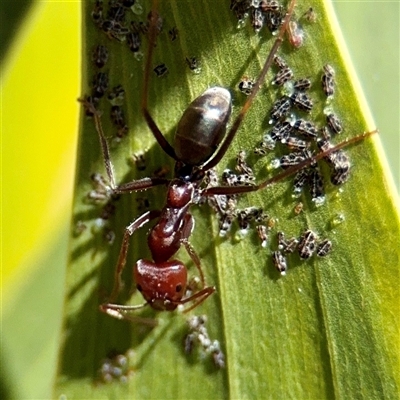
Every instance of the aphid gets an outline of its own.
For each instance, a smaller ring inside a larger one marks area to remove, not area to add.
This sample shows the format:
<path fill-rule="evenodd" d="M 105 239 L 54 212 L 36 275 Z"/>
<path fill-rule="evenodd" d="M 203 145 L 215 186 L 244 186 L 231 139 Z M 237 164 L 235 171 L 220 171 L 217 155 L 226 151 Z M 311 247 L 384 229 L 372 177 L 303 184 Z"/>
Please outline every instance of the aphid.
<path fill-rule="evenodd" d="M 287 68 L 288 66 L 288 65 L 284 59 L 280 56 L 279 55 L 275 55 L 273 61 L 274 59 L 274 63 L 281 69 Z"/>
<path fill-rule="evenodd" d="M 311 98 L 305 92 L 295 91 L 290 97 L 291 101 L 292 101 L 294 106 L 295 106 L 300 110 L 304 111 L 309 112 L 312 110 L 313 106 L 313 102 Z"/>
<path fill-rule="evenodd" d="M 263 12 L 273 11 L 274 12 L 280 11 L 282 6 L 280 4 L 277 0 L 262 0 L 260 3 L 260 7 Z"/>
<path fill-rule="evenodd" d="M 99 68 L 103 68 L 106 63 L 107 63 L 109 54 L 107 49 L 104 45 L 99 45 L 94 48 L 92 55 L 92 60 L 98 69 Z"/>
<path fill-rule="evenodd" d="M 283 252 L 287 254 L 292 253 L 295 251 L 299 242 L 295 237 L 293 237 L 287 240 L 283 232 L 278 232 L 278 249 L 283 251 Z"/>
<path fill-rule="evenodd" d="M 247 163 L 245 159 L 246 159 L 246 152 L 242 150 L 242 151 L 239 152 L 236 159 L 236 169 L 239 173 L 244 174 L 250 175 L 254 176 L 254 173 L 252 169 Z"/>
<path fill-rule="evenodd" d="M 279 141 L 283 143 L 285 143 L 289 136 L 293 128 L 291 124 L 287 121 L 278 121 L 273 127 L 271 131 L 270 132 L 270 137 L 275 141 Z"/>
<path fill-rule="evenodd" d="M 129 32 L 126 36 L 126 41 L 129 48 L 133 53 L 137 53 L 140 51 L 141 43 L 141 39 L 139 33 L 133 32 Z"/>
<path fill-rule="evenodd" d="M 308 148 L 309 147 L 309 143 L 294 136 L 290 136 L 283 142 L 289 149 L 294 150 L 304 150 Z"/>
<path fill-rule="evenodd" d="M 168 31 L 168 32 L 171 41 L 175 41 L 177 39 L 179 32 L 177 28 L 178 27 L 174 27 L 172 28 Z"/>
<path fill-rule="evenodd" d="M 275 102 L 270 112 L 270 115 L 271 119 L 269 122 L 271 123 L 280 119 L 287 116 L 289 114 L 292 104 L 291 100 L 288 96 L 284 96 Z"/>
<path fill-rule="evenodd" d="M 87 226 L 83 221 L 79 220 L 78 220 L 75 225 L 74 230 L 73 232 L 75 236 L 78 236 L 82 234 L 87 228 Z"/>
<path fill-rule="evenodd" d="M 340 120 L 337 115 L 333 113 L 329 113 L 326 117 L 327 123 L 332 132 L 336 134 L 340 134 L 342 132 L 343 128 L 342 124 Z"/>
<path fill-rule="evenodd" d="M 104 240 L 110 245 L 112 245 L 113 244 L 115 239 L 115 234 L 113 230 L 107 229 L 103 234 Z"/>
<path fill-rule="evenodd" d="M 318 129 L 312 121 L 301 119 L 297 119 L 299 120 L 296 120 L 293 126 L 293 130 L 294 129 L 304 136 L 309 138 L 314 139 L 317 137 L 318 133 Z"/>
<path fill-rule="evenodd" d="M 273 262 L 275 267 L 280 273 L 282 276 L 286 275 L 287 269 L 287 261 L 285 256 L 279 251 L 274 251 L 272 255 Z"/>
<path fill-rule="evenodd" d="M 333 170 L 331 176 L 331 180 L 332 184 L 337 185 L 341 185 L 349 179 L 350 173 L 351 164 L 348 155 L 343 151 L 337 151 L 335 158 L 335 162 L 333 165 Z"/>
<path fill-rule="evenodd" d="M 279 160 L 279 162 L 278 166 L 285 169 L 290 167 L 295 166 L 302 162 L 311 157 L 311 153 L 307 150 L 302 151 L 298 152 L 293 152 L 282 156 Z"/>
<path fill-rule="evenodd" d="M 317 19 L 317 15 L 315 11 L 311 6 L 305 13 L 305 14 L 302 16 L 306 18 L 308 22 L 313 23 L 315 23 Z"/>
<path fill-rule="evenodd" d="M 244 94 L 248 96 L 251 94 L 255 83 L 255 81 L 249 78 L 245 77 L 243 77 L 238 86 L 239 90 Z"/>
<path fill-rule="evenodd" d="M 93 20 L 95 24 L 99 25 L 102 21 L 103 11 L 103 1 L 101 0 L 96 0 L 95 3 L 94 8 L 91 14 Z"/>
<path fill-rule="evenodd" d="M 219 236 L 221 237 L 225 237 L 227 233 L 230 229 L 235 218 L 235 217 L 234 213 L 232 213 L 226 212 L 221 215 L 219 219 Z"/>
<path fill-rule="evenodd" d="M 118 2 L 114 2 L 110 1 L 108 10 L 107 15 L 108 19 L 112 20 L 116 22 L 123 22 L 125 21 L 126 9 Z"/>
<path fill-rule="evenodd" d="M 110 90 L 110 91 L 107 97 L 107 98 L 113 106 L 114 105 L 120 105 L 124 101 L 125 95 L 125 91 L 121 85 L 119 85 Z"/>
<path fill-rule="evenodd" d="M 215 287 L 206 285 L 200 258 L 189 242 L 194 226 L 194 218 L 190 212 L 192 205 L 199 203 L 202 197 L 233 196 L 263 189 L 316 162 L 327 154 L 318 154 L 287 170 L 258 184 L 204 187 L 203 179 L 207 171 L 217 166 L 226 153 L 252 103 L 255 93 L 248 97 L 230 129 L 225 133 L 232 109 L 232 102 L 230 92 L 222 87 L 212 87 L 192 101 L 177 124 L 174 145 L 170 145 L 153 118 L 148 107 L 149 84 L 151 72 L 152 58 L 156 43 L 158 16 L 153 11 L 150 15 L 150 21 L 148 53 L 144 73 L 141 110 L 149 128 L 163 151 L 176 162 L 173 179 L 149 177 L 118 185 L 117 186 L 107 140 L 101 124 L 101 113 L 95 109 L 92 110 L 95 125 L 100 141 L 111 194 L 119 194 L 148 189 L 158 186 L 167 186 L 167 195 L 162 209 L 147 211 L 130 223 L 125 229 L 115 272 L 114 286 L 108 301 L 100 306 L 100 310 L 118 319 L 131 319 L 129 314 L 147 305 L 158 311 L 172 311 L 180 307 L 186 312 L 198 306 L 215 291 Z M 151 257 L 137 260 L 133 268 L 134 280 L 146 303 L 137 306 L 114 304 L 123 287 L 122 276 L 128 254 L 130 238 L 137 230 L 154 220 L 147 237 L 147 244 Z M 272 52 L 265 63 L 255 86 L 258 90 L 271 64 L 274 53 L 278 50 L 288 23 L 292 16 L 295 0 L 291 0 L 287 14 L 283 12 L 284 23 L 277 36 Z M 183 246 L 198 271 L 200 287 L 188 285 L 187 269 L 184 263 L 176 259 L 178 251 Z M 260 210 L 245 210 L 249 218 L 259 218 Z M 360 141 L 372 132 L 349 140 L 344 145 Z M 220 358 L 218 346 L 212 346 L 213 352 Z M 332 150 L 338 150 L 340 145 Z"/>
<path fill-rule="evenodd" d="M 261 156 L 266 155 L 267 153 L 275 148 L 275 142 L 268 133 L 263 137 L 263 141 L 259 143 L 259 145 L 255 147 L 254 152 L 254 154 Z"/>
<path fill-rule="evenodd" d="M 115 105 L 111 107 L 111 114 L 110 114 L 113 124 L 117 126 L 118 127 L 117 136 L 117 137 L 121 138 L 126 135 L 126 134 L 129 130 L 129 129 L 125 121 L 125 118 L 124 113 L 122 107 L 118 105 Z"/>
<path fill-rule="evenodd" d="M 242 233 L 246 233 L 249 228 L 250 223 L 254 220 L 261 222 L 265 217 L 264 213 L 263 213 L 262 209 L 254 207 L 249 207 L 242 210 L 241 210 L 237 213 L 237 217 L 240 229 L 241 229 Z"/>
<path fill-rule="evenodd" d="M 333 68 L 328 64 L 326 64 L 323 68 L 324 72 L 322 76 L 322 87 L 324 92 L 327 97 L 330 97 L 334 95 L 335 89 L 335 72 Z"/>
<path fill-rule="evenodd" d="M 328 239 L 326 239 L 322 241 L 317 245 L 316 252 L 317 256 L 322 257 L 326 256 L 331 251 L 332 247 L 332 242 Z"/>
<path fill-rule="evenodd" d="M 309 173 L 308 169 L 303 169 L 296 173 L 293 183 L 293 190 L 294 196 L 296 196 L 300 195 L 303 189 L 303 188 L 308 181 L 308 177 Z"/>
<path fill-rule="evenodd" d="M 105 93 L 108 89 L 109 80 L 108 79 L 108 74 L 103 72 L 98 72 L 95 76 L 92 82 L 92 86 L 93 92 L 92 90 L 93 97 L 98 98 L 99 98 L 103 97 Z"/>
<path fill-rule="evenodd" d="M 259 239 L 260 237 L 261 242 L 261 246 L 265 248 L 267 245 L 269 237 L 269 232 L 268 228 L 264 225 L 257 225 L 256 228 Z"/>
<path fill-rule="evenodd" d="M 251 23 L 255 32 L 258 33 L 261 29 L 263 25 L 264 20 L 264 16 L 261 10 L 257 8 L 252 8 L 251 17 Z"/>
<path fill-rule="evenodd" d="M 146 161 L 144 153 L 137 153 L 132 155 L 132 159 L 136 167 L 139 171 L 144 171 L 146 168 Z"/>
<path fill-rule="evenodd" d="M 297 215 L 298 215 L 303 211 L 304 207 L 304 206 L 302 202 L 298 202 L 294 208 L 294 214 Z"/>
<path fill-rule="evenodd" d="M 272 11 L 266 11 L 264 15 L 264 20 L 265 24 L 270 32 L 273 33 L 277 31 L 282 24 L 285 16 L 282 6 L 278 6 L 280 7 L 276 10 Z"/>
<path fill-rule="evenodd" d="M 304 42 L 304 35 L 305 37 L 304 31 L 301 26 L 297 21 L 293 20 L 289 22 L 287 32 L 288 38 L 293 47 L 298 48 L 302 46 Z"/>
<path fill-rule="evenodd" d="M 308 259 L 312 256 L 316 249 L 316 246 L 317 234 L 310 230 L 307 230 L 301 235 L 298 246 L 298 251 L 300 258 L 304 259 Z"/>
<path fill-rule="evenodd" d="M 293 89 L 297 91 L 305 91 L 310 89 L 312 84 L 310 79 L 306 78 L 302 78 L 293 82 Z"/>
<path fill-rule="evenodd" d="M 339 151 L 332 152 L 326 155 L 324 158 L 332 169 L 331 177 L 331 181 L 334 185 L 338 185 L 342 184 L 348 180 L 350 174 L 350 170 L 351 166 L 350 160 L 346 153 L 342 150 L 337 150 Z M 324 139 L 317 140 L 318 147 L 324 152 L 326 152 L 332 148 L 332 146 L 328 140 Z"/>
<path fill-rule="evenodd" d="M 156 66 L 153 70 L 156 73 L 157 77 L 162 77 L 167 75 L 168 71 L 168 69 L 164 63 Z"/>
<path fill-rule="evenodd" d="M 110 39 L 115 39 L 120 42 L 124 41 L 126 36 L 129 32 L 129 29 L 118 22 L 114 20 L 111 20 L 107 19 L 102 22 L 100 27 L 107 35 Z"/>
<path fill-rule="evenodd" d="M 231 0 L 230 8 L 235 14 L 240 24 L 244 22 L 244 21 L 248 15 L 250 8 L 250 1 L 248 0 Z"/>
<path fill-rule="evenodd" d="M 319 166 L 314 166 L 314 167 L 310 169 L 308 176 L 308 180 L 310 191 L 311 198 L 314 203 L 318 206 L 320 205 L 325 201 L 325 197 L 323 179 L 321 173 L 318 167 Z"/>
<path fill-rule="evenodd" d="M 140 211 L 146 210 L 150 208 L 150 203 L 148 199 L 143 197 L 138 197 L 137 199 L 136 197 L 137 206 Z"/>
<path fill-rule="evenodd" d="M 186 57 L 185 59 L 188 66 L 191 71 L 196 74 L 199 74 L 201 71 L 200 61 L 195 57 Z"/>
<path fill-rule="evenodd" d="M 115 204 L 113 204 L 111 197 L 108 202 L 104 205 L 101 211 L 100 218 L 102 218 L 104 220 L 108 220 L 111 216 L 115 214 L 115 208 L 116 210 Z"/>
<path fill-rule="evenodd" d="M 149 29 L 149 25 L 147 21 L 146 22 L 140 21 L 131 21 L 130 26 L 131 31 L 137 34 L 140 34 L 147 35 Z"/>
<path fill-rule="evenodd" d="M 282 68 L 281 68 L 272 81 L 272 84 L 281 86 L 282 85 L 292 79 L 294 75 L 293 76 L 293 71 L 288 67 L 284 67 Z"/>

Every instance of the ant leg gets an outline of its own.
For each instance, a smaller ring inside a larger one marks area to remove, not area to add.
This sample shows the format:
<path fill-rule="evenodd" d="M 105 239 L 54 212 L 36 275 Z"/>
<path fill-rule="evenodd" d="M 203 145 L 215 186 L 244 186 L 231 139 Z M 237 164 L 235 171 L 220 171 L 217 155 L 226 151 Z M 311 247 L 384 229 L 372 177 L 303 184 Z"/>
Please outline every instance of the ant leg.
<path fill-rule="evenodd" d="M 160 185 L 169 185 L 170 179 L 153 177 L 154 178 L 147 177 L 141 179 L 132 181 L 124 184 L 119 185 L 114 189 L 114 193 L 124 193 L 148 189 L 155 186 Z"/>
<path fill-rule="evenodd" d="M 202 285 L 202 289 L 191 296 L 180 301 L 179 304 L 183 304 L 198 299 L 191 306 L 184 310 L 185 313 L 193 309 L 203 302 L 208 296 L 215 292 L 215 287 L 211 286 L 206 286 L 204 275 L 201 265 L 200 259 L 192 245 L 189 243 L 188 238 L 189 238 L 194 226 L 194 221 L 192 215 L 188 214 L 185 217 L 184 225 L 182 229 L 183 237 L 181 240 L 181 242 L 184 246 L 187 252 L 196 266 L 199 272 L 200 278 Z"/>
<path fill-rule="evenodd" d="M 203 196 L 224 195 L 231 195 L 252 192 L 260 190 L 272 185 L 277 182 L 281 181 L 285 178 L 294 174 L 302 169 L 307 167 L 315 163 L 326 156 L 352 144 L 360 142 L 374 134 L 378 133 L 377 129 L 374 130 L 369 132 L 365 132 L 362 134 L 346 140 L 332 147 L 325 151 L 323 151 L 293 166 L 257 185 L 247 186 L 234 186 L 230 187 L 228 186 L 212 187 L 204 190 L 202 194 Z"/>
<path fill-rule="evenodd" d="M 103 130 L 100 117 L 101 116 L 101 112 L 95 108 L 94 104 L 86 99 L 87 98 L 78 99 L 78 101 L 82 103 L 87 112 L 93 114 L 94 122 L 96 130 L 98 134 L 103 156 L 105 167 L 110 184 L 112 190 L 114 190 L 116 186 L 115 179 L 115 175 L 113 167 L 111 160 L 109 148 L 108 143 Z"/>
<path fill-rule="evenodd" d="M 101 113 L 95 108 L 93 104 L 86 99 L 77 99 L 83 104 L 87 111 L 93 114 L 94 122 L 97 133 L 98 133 L 104 161 L 105 167 L 111 188 L 114 193 L 124 193 L 147 189 L 159 185 L 167 185 L 170 180 L 163 178 L 145 178 L 137 180 L 117 186 L 115 180 L 115 175 L 110 155 L 109 146 L 103 130 L 100 117 Z"/>
<path fill-rule="evenodd" d="M 196 293 L 191 296 L 181 300 L 178 304 L 184 304 L 188 302 L 193 302 L 191 301 L 196 300 L 190 307 L 186 308 L 183 312 L 186 313 L 197 307 L 199 305 L 205 300 L 212 294 L 216 291 L 215 287 L 211 286 L 209 286 Z"/>
<path fill-rule="evenodd" d="M 130 316 L 129 312 L 138 310 L 147 306 L 147 302 L 143 304 L 134 306 L 126 306 L 115 304 L 103 304 L 99 306 L 100 311 L 104 312 L 108 315 L 120 320 L 127 320 L 127 321 L 146 325 L 154 327 L 158 325 L 157 320 L 150 318 L 145 318 L 134 316 Z"/>
<path fill-rule="evenodd" d="M 296 1 L 297 0 L 291 0 L 290 4 L 283 23 L 279 31 L 278 35 L 268 56 L 265 62 L 262 70 L 254 85 L 252 92 L 247 99 L 242 108 L 239 114 L 236 118 L 222 144 L 213 158 L 212 158 L 202 166 L 202 169 L 206 171 L 216 166 L 225 154 L 236 134 L 242 123 L 245 116 L 265 79 L 265 77 L 273 62 L 273 59 L 283 41 L 284 35 L 290 21 Z"/>
<path fill-rule="evenodd" d="M 203 289 L 206 286 L 205 281 L 204 274 L 202 270 L 200 259 L 195 250 L 188 240 L 193 230 L 194 224 L 193 216 L 191 214 L 187 214 L 185 217 L 184 225 L 182 229 L 182 237 L 181 242 L 184 246 L 187 252 L 198 269 Z"/>
<path fill-rule="evenodd" d="M 148 92 L 150 77 L 150 73 L 152 57 L 157 35 L 157 24 L 159 16 L 157 12 L 157 1 L 155 0 L 153 2 L 151 14 L 147 57 L 144 74 L 144 80 L 141 104 L 141 110 L 148 126 L 157 141 L 166 154 L 168 155 L 176 161 L 178 161 L 174 148 L 169 143 L 166 139 L 150 114 L 148 107 Z"/>
<path fill-rule="evenodd" d="M 155 218 L 159 217 L 161 212 L 157 210 L 153 210 L 145 213 L 138 218 L 128 226 L 125 229 L 121 247 L 117 263 L 115 270 L 114 282 L 114 286 L 110 296 L 110 302 L 114 302 L 118 295 L 123 285 L 121 277 L 124 268 L 126 263 L 126 259 L 129 246 L 129 240 L 131 235 L 138 229 L 151 220 Z"/>

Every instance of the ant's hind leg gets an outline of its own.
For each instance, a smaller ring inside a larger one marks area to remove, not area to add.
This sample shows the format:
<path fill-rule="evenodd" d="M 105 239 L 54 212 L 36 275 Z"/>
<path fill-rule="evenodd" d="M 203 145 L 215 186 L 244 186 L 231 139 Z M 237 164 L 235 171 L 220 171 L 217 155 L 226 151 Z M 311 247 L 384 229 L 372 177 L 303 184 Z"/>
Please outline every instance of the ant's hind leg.
<path fill-rule="evenodd" d="M 117 264 L 115 268 L 114 283 L 113 289 L 110 296 L 108 300 L 110 303 L 115 302 L 116 299 L 123 286 L 121 276 L 126 263 L 127 254 L 129 246 L 129 240 L 133 233 L 138 229 L 151 220 L 157 218 L 160 214 L 159 210 L 153 210 L 145 213 L 138 218 L 128 226 L 125 229 L 118 259 Z"/>
<path fill-rule="evenodd" d="M 205 280 L 201 265 L 200 259 L 193 247 L 188 240 L 193 230 L 194 226 L 194 220 L 192 214 L 187 214 L 185 217 L 184 224 L 182 228 L 182 237 L 181 242 L 184 246 L 187 252 L 196 266 L 199 272 L 201 282 L 203 289 L 205 286 Z"/>

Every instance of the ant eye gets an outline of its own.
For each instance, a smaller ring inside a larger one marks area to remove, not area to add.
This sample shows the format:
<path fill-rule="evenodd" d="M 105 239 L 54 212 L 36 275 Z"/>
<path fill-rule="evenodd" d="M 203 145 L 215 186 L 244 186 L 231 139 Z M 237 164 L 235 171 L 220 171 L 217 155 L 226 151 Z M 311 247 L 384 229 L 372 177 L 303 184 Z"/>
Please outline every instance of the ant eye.
<path fill-rule="evenodd" d="M 136 287 L 138 291 L 142 292 L 142 288 L 140 284 L 137 284 Z"/>
<path fill-rule="evenodd" d="M 176 292 L 180 292 L 182 289 L 182 285 L 180 284 L 179 283 L 176 287 Z"/>

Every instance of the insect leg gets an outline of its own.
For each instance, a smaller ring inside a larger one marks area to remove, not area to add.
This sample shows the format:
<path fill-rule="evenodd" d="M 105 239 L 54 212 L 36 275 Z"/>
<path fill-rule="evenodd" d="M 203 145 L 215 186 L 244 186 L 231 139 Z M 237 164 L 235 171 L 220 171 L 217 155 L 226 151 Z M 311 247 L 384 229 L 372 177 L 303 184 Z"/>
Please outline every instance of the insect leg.
<path fill-rule="evenodd" d="M 114 286 L 109 299 L 110 302 L 114 302 L 118 295 L 123 285 L 121 277 L 124 268 L 126 263 L 126 259 L 129 246 L 129 240 L 133 233 L 138 229 L 151 220 L 160 216 L 160 210 L 155 210 L 146 212 L 134 221 L 128 226 L 125 229 L 121 247 L 116 267 L 115 268 L 114 282 Z"/>

